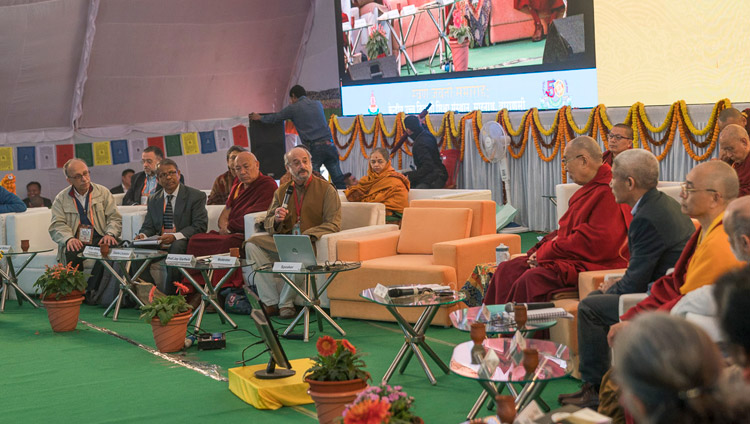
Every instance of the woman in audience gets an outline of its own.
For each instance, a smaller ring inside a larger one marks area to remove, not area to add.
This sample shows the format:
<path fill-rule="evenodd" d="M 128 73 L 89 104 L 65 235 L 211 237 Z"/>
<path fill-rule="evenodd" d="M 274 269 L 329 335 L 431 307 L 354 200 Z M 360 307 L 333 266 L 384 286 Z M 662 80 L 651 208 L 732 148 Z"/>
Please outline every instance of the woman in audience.
<path fill-rule="evenodd" d="M 616 377 L 622 390 L 621 402 L 637 423 L 739 423 L 747 420 L 737 404 L 731 406 L 727 399 L 727 387 L 720 377 L 724 367 L 723 359 L 717 347 L 702 330 L 682 319 L 661 313 L 647 313 L 640 316 L 618 336 L 613 350 Z"/>
<path fill-rule="evenodd" d="M 384 148 L 376 148 L 371 152 L 369 160 L 369 167 L 367 175 L 360 179 L 357 184 L 345 190 L 345 195 L 350 202 L 371 202 L 384 203 L 386 207 L 386 222 L 399 222 L 404 208 L 408 206 L 408 192 L 410 188 L 410 183 L 407 177 L 392 168 L 388 150 Z"/>

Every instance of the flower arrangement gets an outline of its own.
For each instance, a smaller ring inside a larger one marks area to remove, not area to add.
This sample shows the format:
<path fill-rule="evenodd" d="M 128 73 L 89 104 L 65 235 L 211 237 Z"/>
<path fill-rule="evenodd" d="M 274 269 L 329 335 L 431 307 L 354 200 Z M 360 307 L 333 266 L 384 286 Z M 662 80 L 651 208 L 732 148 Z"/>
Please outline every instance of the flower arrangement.
<path fill-rule="evenodd" d="M 366 50 L 369 59 L 374 59 L 382 55 L 386 55 L 388 52 L 388 40 L 384 31 L 381 25 L 371 27 L 368 31 L 368 40 L 366 44 Z"/>
<path fill-rule="evenodd" d="M 345 408 L 343 415 L 343 424 L 358 424 L 387 422 L 391 424 L 408 424 L 423 421 L 419 418 L 412 414 L 410 410 L 414 402 L 414 398 L 403 392 L 401 386 L 382 385 L 369 387 L 360 393 L 354 401 Z"/>
<path fill-rule="evenodd" d="M 364 370 L 365 364 L 357 350 L 348 340 L 344 339 L 338 341 L 329 336 L 321 336 L 316 343 L 318 354 L 314 359 L 314 365 L 306 371 L 306 378 L 318 381 L 343 381 L 361 379 L 366 381 L 370 379 L 370 373 Z"/>
<path fill-rule="evenodd" d="M 157 316 L 162 325 L 166 325 L 175 315 L 190 311 L 193 307 L 187 303 L 183 295 L 189 291 L 186 286 L 178 282 L 174 282 L 179 294 L 175 295 L 163 295 L 155 297 L 156 291 L 156 286 L 153 287 L 149 293 L 149 303 L 140 307 L 141 313 L 140 318 L 147 322 L 151 322 L 151 320 Z"/>
<path fill-rule="evenodd" d="M 455 7 L 453 13 L 452 19 L 453 23 L 449 28 L 449 37 L 456 39 L 458 44 L 464 44 L 472 40 L 472 36 L 470 28 L 463 15 L 463 7 Z"/>
<path fill-rule="evenodd" d="M 54 295 L 56 300 L 69 295 L 75 291 L 85 292 L 87 285 L 87 275 L 80 270 L 77 264 L 74 268 L 71 261 L 66 265 L 59 263 L 52 267 L 46 266 L 44 274 L 37 279 L 33 286 L 41 289 L 41 297 L 44 299 Z"/>

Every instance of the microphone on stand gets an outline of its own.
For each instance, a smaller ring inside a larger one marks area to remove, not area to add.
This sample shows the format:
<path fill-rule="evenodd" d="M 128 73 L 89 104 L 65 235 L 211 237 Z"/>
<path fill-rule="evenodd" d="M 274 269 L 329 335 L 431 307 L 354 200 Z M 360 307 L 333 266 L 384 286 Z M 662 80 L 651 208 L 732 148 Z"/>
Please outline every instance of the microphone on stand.
<path fill-rule="evenodd" d="M 388 289 L 388 293 L 389 297 L 396 297 L 413 296 L 430 291 L 432 290 L 428 288 L 407 287 L 403 288 L 392 288 Z"/>
<path fill-rule="evenodd" d="M 282 205 L 281 206 L 282 208 L 287 209 L 289 201 L 293 192 L 294 188 L 292 184 L 290 184 L 287 190 L 286 190 Z"/>
<path fill-rule="evenodd" d="M 505 312 L 514 312 L 514 305 L 525 305 L 527 310 L 536 310 L 540 309 L 553 308 L 555 307 L 554 303 L 550 302 L 541 302 L 523 303 L 519 303 L 511 302 L 505 304 Z"/>

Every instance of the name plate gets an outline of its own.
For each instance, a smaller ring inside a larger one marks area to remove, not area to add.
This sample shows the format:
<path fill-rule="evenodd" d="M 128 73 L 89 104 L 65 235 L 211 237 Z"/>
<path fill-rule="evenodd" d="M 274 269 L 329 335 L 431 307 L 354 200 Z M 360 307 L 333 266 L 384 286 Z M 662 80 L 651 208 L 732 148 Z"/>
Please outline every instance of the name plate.
<path fill-rule="evenodd" d="M 0 246 L 0 252 L 5 253 L 9 252 L 13 249 L 11 249 L 11 245 L 3 244 L 1 245 Z"/>
<path fill-rule="evenodd" d="M 401 12 L 401 16 L 406 16 L 415 14 L 417 11 L 416 6 L 412 5 L 408 5 L 403 7 Z"/>
<path fill-rule="evenodd" d="M 275 262 L 273 266 L 273 272 L 300 272 L 302 268 L 302 263 L 290 262 Z"/>
<path fill-rule="evenodd" d="M 133 249 L 111 249 L 109 255 L 110 258 L 117 259 L 130 259 L 133 257 L 134 253 Z"/>
<path fill-rule="evenodd" d="M 84 247 L 83 255 L 86 256 L 101 257 L 101 251 L 99 247 L 89 246 Z"/>
<path fill-rule="evenodd" d="M 368 26 L 366 19 L 356 19 L 354 23 L 354 29 L 356 29 L 363 28 Z"/>
<path fill-rule="evenodd" d="M 350 22 L 345 22 L 343 23 L 342 24 L 342 31 L 347 31 L 352 29 L 351 24 Z"/>
<path fill-rule="evenodd" d="M 388 298 L 388 288 L 381 284 L 379 282 L 373 290 L 373 293 L 377 296 L 381 298 Z"/>
<path fill-rule="evenodd" d="M 236 266 L 239 262 L 239 258 L 225 255 L 213 255 L 210 262 L 212 265 L 229 266 Z"/>
<path fill-rule="evenodd" d="M 192 266 L 195 265 L 196 261 L 195 257 L 193 255 L 181 254 L 168 254 L 168 255 L 165 261 L 167 264 L 174 265 Z"/>

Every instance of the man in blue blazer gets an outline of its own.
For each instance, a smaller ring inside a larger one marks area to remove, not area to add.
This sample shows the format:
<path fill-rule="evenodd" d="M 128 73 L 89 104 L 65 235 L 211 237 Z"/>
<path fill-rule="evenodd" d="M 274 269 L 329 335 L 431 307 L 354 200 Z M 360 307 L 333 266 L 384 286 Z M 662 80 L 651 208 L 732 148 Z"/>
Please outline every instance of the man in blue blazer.
<path fill-rule="evenodd" d="M 172 159 L 163 159 L 157 169 L 159 184 L 163 189 L 149 196 L 147 204 L 147 213 L 143 224 L 136 239 L 142 239 L 153 236 L 159 236 L 159 248 L 168 249 L 169 253 L 182 254 L 186 252 L 189 238 L 198 233 L 206 233 L 208 222 L 206 206 L 206 194 L 199 190 L 186 186 L 180 182 L 180 173 L 177 165 Z M 154 275 L 155 283 L 160 290 L 167 294 L 175 293 L 173 283 L 180 275 L 178 270 L 171 268 L 166 273 L 166 282 Z M 162 274 L 164 270 L 157 271 L 152 267 L 154 274 Z"/>
<path fill-rule="evenodd" d="M 598 392 L 603 374 L 610 368 L 610 361 L 600 352 L 608 352 L 607 335 L 610 326 L 619 322 L 618 306 L 620 295 L 630 293 L 646 293 L 650 283 L 665 275 L 668 269 L 673 268 L 685 245 L 695 231 L 695 227 L 689 217 L 681 212 L 681 205 L 668 195 L 656 189 L 659 177 L 659 165 L 655 155 L 643 149 L 631 149 L 620 153 L 614 159 L 610 186 L 617 202 L 627 204 L 632 208 L 633 219 L 628 230 L 629 265 L 623 277 L 618 281 L 607 281 L 578 304 L 578 340 L 581 376 L 584 383 L 581 391 L 567 395 L 560 395 L 560 403 L 595 408 L 599 404 Z"/>

